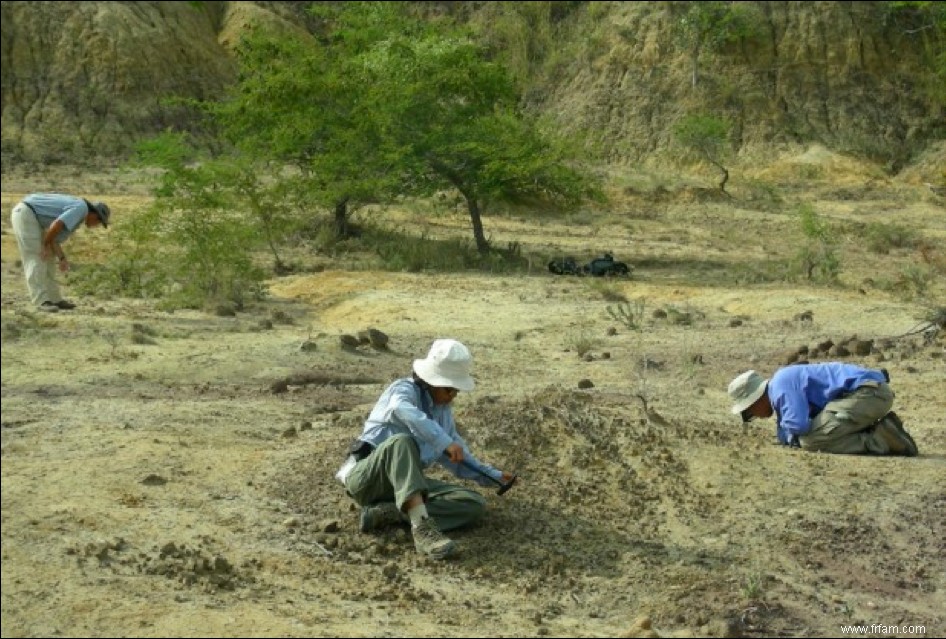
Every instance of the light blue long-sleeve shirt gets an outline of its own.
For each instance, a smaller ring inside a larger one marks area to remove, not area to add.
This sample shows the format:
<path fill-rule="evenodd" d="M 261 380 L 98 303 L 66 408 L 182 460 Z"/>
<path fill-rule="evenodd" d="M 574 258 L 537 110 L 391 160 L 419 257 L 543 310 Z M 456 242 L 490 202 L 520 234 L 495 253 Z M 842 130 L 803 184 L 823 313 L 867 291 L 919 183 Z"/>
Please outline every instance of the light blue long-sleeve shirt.
<path fill-rule="evenodd" d="M 464 464 L 477 468 L 497 480 L 502 481 L 502 472 L 482 462 L 472 454 L 463 438 L 458 434 L 450 405 L 435 405 L 428 391 L 424 390 L 409 377 L 397 380 L 387 387 L 375 405 L 366 422 L 360 439 L 376 447 L 395 434 L 409 434 L 419 446 L 421 464 L 426 468 L 437 461 L 457 477 L 470 480 L 484 486 L 492 485 L 489 480 Z M 451 443 L 457 443 L 463 449 L 464 463 L 455 465 L 444 452 Z"/>
<path fill-rule="evenodd" d="M 776 415 L 778 440 L 783 444 L 793 444 L 798 436 L 806 435 L 811 427 L 811 419 L 818 415 L 828 403 L 855 390 L 868 381 L 885 383 L 885 377 L 881 371 L 863 368 L 852 364 L 836 363 L 824 363 L 789 366 L 778 370 L 768 382 L 767 393 Z"/>
<path fill-rule="evenodd" d="M 23 199 L 35 214 L 38 222 L 43 229 L 47 229 L 58 219 L 63 222 L 64 228 L 56 235 L 56 242 L 61 245 L 85 220 L 87 215 L 90 211 L 88 204 L 83 198 L 63 194 L 35 193 L 29 195 Z"/>

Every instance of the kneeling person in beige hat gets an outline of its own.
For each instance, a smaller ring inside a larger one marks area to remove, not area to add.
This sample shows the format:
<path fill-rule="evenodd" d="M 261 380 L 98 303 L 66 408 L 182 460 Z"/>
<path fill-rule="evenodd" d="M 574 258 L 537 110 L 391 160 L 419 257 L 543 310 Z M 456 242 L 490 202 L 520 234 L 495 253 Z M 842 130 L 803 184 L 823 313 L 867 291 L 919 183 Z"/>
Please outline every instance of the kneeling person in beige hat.
<path fill-rule="evenodd" d="M 730 383 L 728 393 L 733 402 L 732 413 L 742 416 L 744 424 L 756 418 L 776 417 L 776 434 L 780 444 L 800 447 L 807 450 L 843 454 L 865 454 L 914 456 L 918 454 L 917 446 L 897 415 L 890 410 L 895 396 L 889 385 L 885 371 L 869 369 L 846 363 L 821 363 L 788 366 L 779 370 L 768 380 L 751 370 L 740 375 Z"/>
<path fill-rule="evenodd" d="M 440 560 L 454 553 L 457 546 L 441 532 L 470 524 L 481 518 L 485 511 L 486 499 L 476 491 L 426 477 L 423 470 L 436 461 L 456 476 L 486 486 L 493 482 L 510 482 L 514 477 L 476 459 L 457 430 L 450 404 L 460 391 L 471 391 L 475 385 L 471 376 L 472 356 L 466 346 L 452 338 L 434 341 L 426 358 L 414 360 L 412 377 L 398 379 L 387 387 L 372 410 L 348 459 L 336 475 L 352 498 L 361 506 L 360 529 L 364 532 L 410 520 L 416 549 L 423 554 Z"/>

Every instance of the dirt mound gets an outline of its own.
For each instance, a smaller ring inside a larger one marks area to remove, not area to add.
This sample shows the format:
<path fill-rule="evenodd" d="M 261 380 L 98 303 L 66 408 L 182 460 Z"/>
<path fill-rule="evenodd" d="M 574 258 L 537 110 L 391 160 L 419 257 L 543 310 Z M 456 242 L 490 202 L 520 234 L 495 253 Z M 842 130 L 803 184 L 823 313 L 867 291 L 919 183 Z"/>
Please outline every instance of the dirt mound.
<path fill-rule="evenodd" d="M 782 184 L 789 184 L 804 181 L 808 183 L 829 183 L 835 187 L 854 185 L 861 185 L 872 180 L 885 179 L 881 170 L 874 164 L 837 153 L 820 144 L 813 144 L 803 149 L 783 154 L 767 165 L 754 171 L 750 170 L 748 174 L 756 178 Z"/>
<path fill-rule="evenodd" d="M 912 185 L 928 185 L 938 190 L 939 196 L 946 197 L 946 141 L 938 141 L 931 144 L 926 150 L 898 175 L 897 179 Z"/>

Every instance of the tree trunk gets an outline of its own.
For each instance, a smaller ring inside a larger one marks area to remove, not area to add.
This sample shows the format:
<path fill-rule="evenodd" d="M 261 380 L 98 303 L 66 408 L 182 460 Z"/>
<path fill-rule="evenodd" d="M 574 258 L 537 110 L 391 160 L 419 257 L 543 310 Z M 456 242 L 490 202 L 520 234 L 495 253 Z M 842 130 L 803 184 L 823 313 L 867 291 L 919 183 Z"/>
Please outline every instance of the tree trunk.
<path fill-rule="evenodd" d="M 466 200 L 476 245 L 478 252 L 485 255 L 489 250 L 489 246 L 484 234 L 479 204 L 473 190 L 466 185 L 461 174 L 445 163 L 431 156 L 428 160 L 435 171 L 446 178 L 461 194 Z"/>
<path fill-rule="evenodd" d="M 728 195 L 728 194 L 725 190 L 725 186 L 728 181 L 729 177 L 729 173 L 727 169 L 721 165 L 718 165 L 718 167 L 721 171 L 723 175 L 722 179 L 719 185 L 719 188 L 721 192 Z"/>
<path fill-rule="evenodd" d="M 486 254 L 489 250 L 489 246 L 484 234 L 481 218 L 479 205 L 477 199 L 464 193 L 466 199 L 477 250 L 481 254 Z"/>
<path fill-rule="evenodd" d="M 336 203 L 334 213 L 334 219 L 335 237 L 338 239 L 343 239 L 348 237 L 350 232 L 347 216 L 347 206 L 348 198 L 346 197 Z"/>
<path fill-rule="evenodd" d="M 707 149 L 703 148 L 702 151 L 703 157 L 709 162 L 720 170 L 722 174 L 722 178 L 719 184 L 719 188 L 722 193 L 728 196 L 730 195 L 725 190 L 725 186 L 729 178 L 729 172 Z"/>

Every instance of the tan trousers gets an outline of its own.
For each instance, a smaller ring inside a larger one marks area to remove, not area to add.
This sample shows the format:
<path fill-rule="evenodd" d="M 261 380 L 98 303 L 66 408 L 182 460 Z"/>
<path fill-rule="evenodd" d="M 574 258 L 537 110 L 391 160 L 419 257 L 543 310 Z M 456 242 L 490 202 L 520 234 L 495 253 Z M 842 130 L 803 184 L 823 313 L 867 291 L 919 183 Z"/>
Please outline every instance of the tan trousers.
<path fill-rule="evenodd" d="M 51 254 L 45 261 L 41 257 L 42 244 L 44 232 L 35 215 L 26 204 L 20 202 L 12 210 L 11 221 L 19 250 L 27 285 L 32 303 L 37 306 L 45 302 L 57 303 L 62 300 L 59 284 L 56 279 L 57 265 L 55 257 Z"/>
<path fill-rule="evenodd" d="M 895 395 L 887 383 L 867 382 L 852 393 L 828 403 L 822 412 L 811 420 L 811 429 L 808 434 L 799 438 L 802 448 L 813 451 L 841 454 L 868 454 L 885 455 L 891 452 L 885 440 L 874 432 L 873 425 L 890 411 Z"/>

